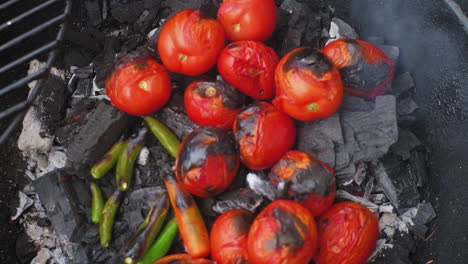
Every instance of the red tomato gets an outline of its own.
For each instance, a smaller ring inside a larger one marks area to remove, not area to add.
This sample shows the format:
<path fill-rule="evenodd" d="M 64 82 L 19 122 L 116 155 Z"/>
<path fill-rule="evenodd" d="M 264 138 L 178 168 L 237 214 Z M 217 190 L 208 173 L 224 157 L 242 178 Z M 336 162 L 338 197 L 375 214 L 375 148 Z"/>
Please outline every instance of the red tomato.
<path fill-rule="evenodd" d="M 343 94 L 343 87 L 339 72 L 324 55 L 320 52 L 308 47 L 302 47 L 293 50 L 284 56 L 280 61 L 276 69 L 275 77 L 276 85 L 276 97 L 272 103 L 293 118 L 304 121 L 309 121 L 329 116 L 337 111 L 341 103 Z"/>
<path fill-rule="evenodd" d="M 218 70 L 221 76 L 229 83 L 245 94 L 256 99 L 268 99 L 274 96 L 275 90 L 274 77 L 276 65 L 278 64 L 278 58 L 273 49 L 260 42 L 252 41 L 240 41 L 231 44 L 224 48 L 218 60 Z"/>
<path fill-rule="evenodd" d="M 174 255 L 169 255 L 164 257 L 153 263 L 154 264 L 215 264 L 213 261 L 205 259 L 200 258 L 196 259 L 187 254 L 172 254 Z"/>
<path fill-rule="evenodd" d="M 274 0 L 224 0 L 218 11 L 218 20 L 223 26 L 230 41 L 249 40 L 263 41 L 269 38 L 273 32 L 276 26 L 277 16 L 277 9 Z"/>
<path fill-rule="evenodd" d="M 123 111 L 133 115 L 147 115 L 159 110 L 162 106 L 166 104 L 170 97 L 171 93 L 171 85 L 170 78 L 164 67 L 159 64 L 149 56 L 130 58 L 118 64 L 106 81 L 105 86 L 107 94 L 111 100 L 112 104 Z"/>
<path fill-rule="evenodd" d="M 250 227 L 254 217 L 251 213 L 245 210 L 235 209 L 236 210 L 231 210 L 223 214 L 217 218 L 212 227 L 210 237 L 212 257 L 218 264 L 231 264 L 248 263 L 247 240 Z"/>
<path fill-rule="evenodd" d="M 375 46 L 367 42 L 361 40 L 347 39 L 339 39 L 328 44 L 323 50 L 323 52 L 335 66 L 339 69 L 344 83 L 345 91 L 363 97 L 372 98 L 383 94 L 385 90 L 391 88 L 392 81 L 394 74 L 393 63 L 385 54 L 385 53 Z"/>
<path fill-rule="evenodd" d="M 175 165 L 176 178 L 188 192 L 201 197 L 207 197 L 217 195 L 226 189 L 230 184 L 236 175 L 240 164 L 239 159 L 239 152 L 232 133 L 213 127 L 201 127 L 193 132 L 185 138 L 179 148 L 178 154 Z"/>
<path fill-rule="evenodd" d="M 318 216 L 331 206 L 334 200 L 336 191 L 335 177 L 332 169 L 323 162 L 303 152 L 297 151 L 288 151 L 272 169 L 269 175 L 270 180 L 277 186 L 281 183 L 282 186 L 289 186 L 284 196 L 289 199 L 293 199 L 308 209 L 314 216 Z"/>
<path fill-rule="evenodd" d="M 191 120 L 201 126 L 212 126 L 227 130 L 231 130 L 235 119 L 237 115 L 241 110 L 245 98 L 238 90 L 222 81 L 211 82 L 209 81 L 196 81 L 191 83 L 185 91 L 184 96 L 185 108 Z"/>
<path fill-rule="evenodd" d="M 216 63 L 218 56 L 225 44 L 225 34 L 221 25 L 214 19 L 203 17 L 199 10 L 187 9 L 178 13 L 168 20 L 163 26 L 159 36 L 157 48 L 162 61 L 168 70 L 174 72 L 192 76 L 198 75 L 206 72 Z"/>
<path fill-rule="evenodd" d="M 319 239 L 319 251 L 315 258 L 316 264 L 364 264 L 372 253 L 375 247 L 379 235 L 378 220 L 376 216 L 365 207 L 359 204 L 351 202 L 343 202 L 334 205 L 325 212 L 318 220 Z"/>
<path fill-rule="evenodd" d="M 255 218 L 248 235 L 248 248 L 249 260 L 254 264 L 304 264 L 309 262 L 313 257 L 315 253 L 317 245 L 317 228 L 313 217 L 308 210 L 296 202 L 284 200 L 276 200 L 271 203 Z"/>
<path fill-rule="evenodd" d="M 239 144 L 240 156 L 241 161 L 248 167 L 255 170 L 260 170 L 268 168 L 275 164 L 287 151 L 291 149 L 295 142 L 296 129 L 293 121 L 285 114 L 279 111 L 271 104 L 264 102 L 256 102 L 243 110 L 237 117 L 234 124 L 233 129 L 237 143 Z"/>

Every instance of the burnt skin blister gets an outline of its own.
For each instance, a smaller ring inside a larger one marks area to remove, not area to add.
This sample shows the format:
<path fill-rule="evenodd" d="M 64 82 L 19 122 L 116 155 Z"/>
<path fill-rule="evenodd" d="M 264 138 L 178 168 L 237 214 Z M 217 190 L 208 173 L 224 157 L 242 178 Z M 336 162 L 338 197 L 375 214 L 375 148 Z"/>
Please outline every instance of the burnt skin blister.
<path fill-rule="evenodd" d="M 326 73 L 332 69 L 333 67 L 331 63 L 325 55 L 311 48 L 303 48 L 291 54 L 283 66 L 283 71 L 286 72 L 296 68 L 310 70 L 317 78 L 321 78 Z"/>

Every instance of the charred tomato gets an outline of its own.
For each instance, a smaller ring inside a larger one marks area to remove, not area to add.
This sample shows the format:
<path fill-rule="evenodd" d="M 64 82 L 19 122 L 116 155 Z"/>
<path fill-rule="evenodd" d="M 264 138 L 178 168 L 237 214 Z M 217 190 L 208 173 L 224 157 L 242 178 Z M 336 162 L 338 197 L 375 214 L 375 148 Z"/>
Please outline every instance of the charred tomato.
<path fill-rule="evenodd" d="M 274 50 L 260 42 L 254 41 L 238 41 L 229 45 L 222 50 L 218 60 L 218 70 L 223 79 L 235 87 L 243 93 L 255 99 L 268 99 L 273 97 L 275 92 L 274 76 L 276 66 L 278 63 L 278 58 Z"/>
<path fill-rule="evenodd" d="M 254 264 L 263 264 L 267 263 L 272 264 L 301 264 L 308 263 L 313 257 L 315 253 L 317 245 L 317 229 L 315 221 L 313 217 L 307 209 L 296 202 L 284 200 L 276 200 L 269 204 L 255 219 L 248 234 L 248 248 L 249 260 Z"/>
<path fill-rule="evenodd" d="M 185 90 L 184 97 L 185 108 L 190 119 L 199 125 L 204 126 L 212 126 L 227 130 L 231 130 L 235 119 L 238 113 L 240 112 L 244 102 L 244 97 L 238 90 L 224 82 L 219 80 L 214 82 L 206 81 L 196 81 L 190 84 L 188 88 Z"/>
<path fill-rule="evenodd" d="M 324 54 L 309 47 L 302 47 L 294 50 L 285 55 L 280 61 L 276 69 L 275 77 L 276 85 L 276 97 L 272 103 L 293 118 L 304 121 L 309 121 L 326 117 L 336 112 L 341 103 L 343 94 L 343 88 L 341 79 L 338 71 L 327 58 Z"/>
<path fill-rule="evenodd" d="M 347 39 L 339 39 L 328 44 L 322 51 L 339 70 L 344 83 L 345 91 L 361 97 L 373 98 L 384 93 L 385 89 L 390 89 L 394 74 L 393 64 L 386 54 L 377 47 L 367 42 L 361 40 Z"/>
<path fill-rule="evenodd" d="M 221 25 L 214 19 L 204 17 L 200 10 L 188 9 L 176 14 L 165 23 L 160 33 L 157 45 L 158 51 L 162 61 L 168 70 L 174 72 L 192 76 L 201 74 L 209 70 L 216 63 L 218 56 L 225 44 L 225 34 Z"/>
<path fill-rule="evenodd" d="M 245 210 L 238 209 L 234 209 L 223 214 L 217 218 L 212 227 L 210 237 L 212 257 L 218 264 L 244 264 L 249 263 L 248 259 L 247 244 L 248 233 L 254 217 L 251 213 Z"/>
<path fill-rule="evenodd" d="M 276 27 L 277 15 L 277 8 L 274 0 L 224 0 L 221 5 L 218 11 L 218 20 L 223 26 L 228 37 L 231 41 L 248 40 L 264 41 L 270 37 Z"/>
<path fill-rule="evenodd" d="M 315 259 L 316 264 L 364 264 L 375 248 L 379 233 L 378 220 L 376 216 L 365 207 L 359 204 L 351 202 L 343 202 L 334 205 L 325 212 L 318 220 L 319 240 L 319 249 Z"/>
<path fill-rule="evenodd" d="M 214 264 L 216 263 L 212 261 L 207 259 L 199 258 L 192 258 L 190 255 L 186 254 L 172 254 L 174 255 L 169 255 L 163 258 L 162 258 L 152 264 Z"/>
<path fill-rule="evenodd" d="M 181 183 L 186 190 L 195 195 L 202 197 L 207 197 L 217 195 L 226 189 L 232 181 L 236 175 L 239 167 L 239 152 L 232 133 L 213 127 L 201 127 L 190 134 L 184 139 L 179 148 L 179 152 L 175 164 L 177 181 Z"/>
<path fill-rule="evenodd" d="M 119 63 L 107 79 L 105 83 L 106 92 L 111 100 L 112 104 L 121 110 L 132 115 L 145 115 L 150 114 L 160 109 L 169 100 L 171 93 L 171 83 L 169 75 L 162 65 L 158 64 L 155 60 L 148 56 L 137 56 L 135 57 L 128 57 Z"/>
<path fill-rule="evenodd" d="M 330 167 L 323 162 L 303 152 L 297 151 L 288 151 L 272 169 L 269 174 L 269 178 L 277 188 L 284 188 L 280 190 L 285 198 L 292 199 L 298 202 L 309 210 L 313 216 L 318 216 L 331 206 L 335 198 L 336 188 L 334 173 Z"/>
<path fill-rule="evenodd" d="M 234 123 L 233 129 L 236 141 L 239 144 L 240 156 L 241 161 L 248 167 L 255 170 L 260 170 L 268 168 L 274 165 L 287 151 L 291 149 L 295 142 L 296 129 L 294 123 L 290 117 L 276 109 L 273 105 L 265 102 L 256 102 L 242 110 L 237 117 Z"/>

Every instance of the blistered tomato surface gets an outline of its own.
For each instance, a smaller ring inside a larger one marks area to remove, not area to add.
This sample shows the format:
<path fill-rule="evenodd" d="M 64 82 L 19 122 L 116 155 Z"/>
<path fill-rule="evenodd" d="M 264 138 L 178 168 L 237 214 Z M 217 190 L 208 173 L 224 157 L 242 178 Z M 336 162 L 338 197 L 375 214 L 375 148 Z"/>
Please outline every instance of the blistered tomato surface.
<path fill-rule="evenodd" d="M 153 263 L 154 264 L 215 264 L 215 262 L 213 261 L 201 258 L 192 258 L 190 255 L 186 254 L 175 254 L 173 255 L 169 255 Z"/>

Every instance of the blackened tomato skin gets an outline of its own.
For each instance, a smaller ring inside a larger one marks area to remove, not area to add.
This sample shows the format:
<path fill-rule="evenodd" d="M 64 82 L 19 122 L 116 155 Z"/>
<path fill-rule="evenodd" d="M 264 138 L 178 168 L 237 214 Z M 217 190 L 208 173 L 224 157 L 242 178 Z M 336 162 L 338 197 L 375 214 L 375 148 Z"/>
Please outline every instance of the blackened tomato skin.
<path fill-rule="evenodd" d="M 239 147 L 241 161 L 248 167 L 255 170 L 260 170 L 268 168 L 274 165 L 286 152 L 292 148 L 295 142 L 296 130 L 293 120 L 285 114 L 277 109 L 272 105 L 266 102 L 256 102 L 240 112 L 235 121 L 233 128 L 234 135 Z"/>
<path fill-rule="evenodd" d="M 157 45 L 158 51 L 164 66 L 170 71 L 192 76 L 199 75 L 207 71 L 214 66 L 221 51 L 225 44 L 225 34 L 221 25 L 214 19 L 207 18 L 203 17 L 199 10 L 187 9 L 176 14 L 165 23 L 160 33 Z"/>
<path fill-rule="evenodd" d="M 308 263 L 313 257 L 315 253 L 317 245 L 317 228 L 314 218 L 307 209 L 296 202 L 284 200 L 275 200 L 266 207 L 255 219 L 250 229 L 248 237 L 248 248 L 249 260 L 254 264 L 303 264 Z"/>
<path fill-rule="evenodd" d="M 369 98 L 373 98 L 384 93 L 386 89 L 390 90 L 394 74 L 393 61 L 381 50 L 372 44 L 361 40 L 347 39 L 339 39 L 328 44 L 322 51 L 329 59 L 340 71 L 344 83 L 345 91 L 358 96 Z"/>
<path fill-rule="evenodd" d="M 330 116 L 337 111 L 341 103 L 343 94 L 343 87 L 340 73 L 322 53 L 309 47 L 302 47 L 294 50 L 285 55 L 280 61 L 276 69 L 275 77 L 276 85 L 276 96 L 273 102 L 274 105 L 292 117 L 299 120 L 306 121 L 310 121 Z"/>
<path fill-rule="evenodd" d="M 238 90 L 222 81 L 211 82 L 207 81 L 193 81 L 185 91 L 184 96 L 184 101 L 186 110 L 189 117 L 192 121 L 201 126 L 211 126 L 220 128 L 226 130 L 231 130 L 235 119 L 238 113 L 240 112 L 244 102 L 244 97 Z"/>
<path fill-rule="evenodd" d="M 255 99 L 269 99 L 273 97 L 275 93 L 275 84 L 274 77 L 276 66 L 278 63 L 278 58 L 274 50 L 260 42 L 254 41 L 239 41 L 230 44 L 222 50 L 218 60 L 218 70 L 223 79 L 243 93 Z"/>
<path fill-rule="evenodd" d="M 318 219 L 319 240 L 319 250 L 315 258 L 316 264 L 364 264 L 375 248 L 379 234 L 378 219 L 370 210 L 359 204 L 352 202 L 342 202 L 334 205 L 330 208 Z"/>
<path fill-rule="evenodd" d="M 201 197 L 207 197 L 216 195 L 224 191 L 230 185 L 237 173 L 240 164 L 238 147 L 231 132 L 226 131 L 215 127 L 201 127 L 185 137 L 179 148 L 178 154 L 175 164 L 176 178 L 188 192 Z"/>
<path fill-rule="evenodd" d="M 254 217 L 251 213 L 245 210 L 235 209 L 224 213 L 216 219 L 211 230 L 210 237 L 212 257 L 218 264 L 236 264 L 243 263 L 241 264 L 249 263 L 248 261 L 247 240 L 250 227 Z"/>
<path fill-rule="evenodd" d="M 137 116 L 150 114 L 158 110 L 167 103 L 171 94 L 171 83 L 170 78 L 166 70 L 152 58 L 148 56 L 129 58 L 119 63 L 115 68 L 106 81 L 105 86 L 107 94 L 111 100 L 112 104 L 124 112 Z"/>
<path fill-rule="evenodd" d="M 277 187 L 280 183 L 284 186 L 290 186 L 286 194 L 286 198 L 295 200 L 308 209 L 314 216 L 318 216 L 331 206 L 335 198 L 336 190 L 336 186 L 334 172 L 328 165 L 314 157 L 304 152 L 292 150 L 287 152 L 273 167 L 269 173 L 269 177 L 273 184 Z"/>
<path fill-rule="evenodd" d="M 224 0 L 221 5 L 218 11 L 218 20 L 223 26 L 228 37 L 231 41 L 248 40 L 263 41 L 269 38 L 273 32 L 276 26 L 277 16 L 277 8 L 274 0 Z"/>

